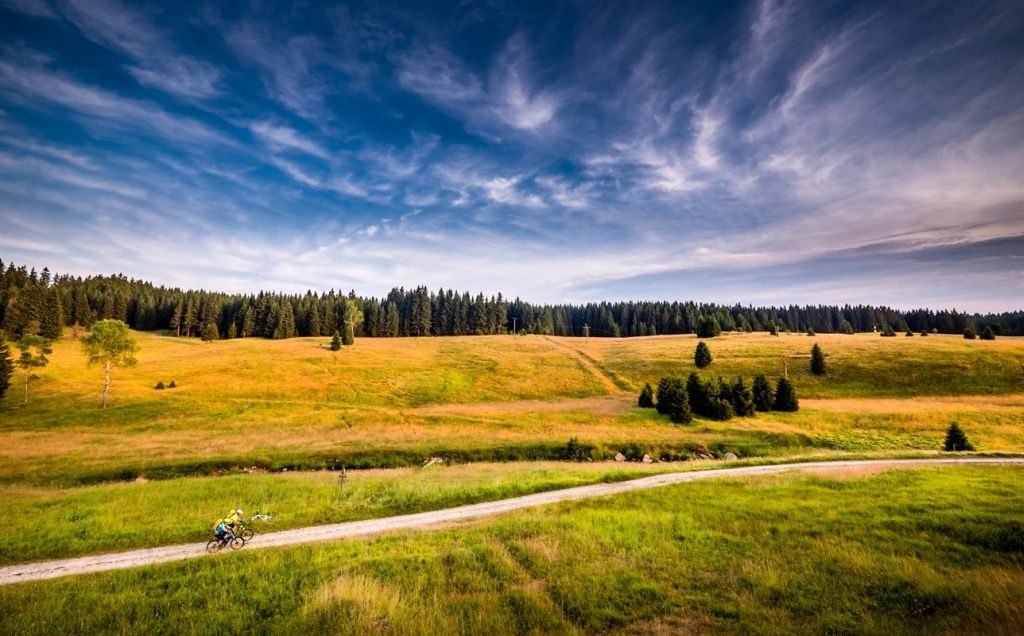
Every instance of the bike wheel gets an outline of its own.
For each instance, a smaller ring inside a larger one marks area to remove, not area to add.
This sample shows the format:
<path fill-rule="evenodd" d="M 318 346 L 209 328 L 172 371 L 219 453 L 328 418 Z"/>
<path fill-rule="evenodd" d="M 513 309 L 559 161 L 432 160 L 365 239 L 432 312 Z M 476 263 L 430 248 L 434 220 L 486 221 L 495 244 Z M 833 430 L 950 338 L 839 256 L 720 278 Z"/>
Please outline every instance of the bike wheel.
<path fill-rule="evenodd" d="M 206 544 L 206 551 L 210 553 L 217 553 L 221 548 L 221 544 L 219 540 L 213 539 Z"/>
<path fill-rule="evenodd" d="M 246 542 L 250 541 L 254 536 L 254 532 L 251 528 L 246 528 L 242 530 L 239 536 Z"/>
<path fill-rule="evenodd" d="M 232 550 L 237 550 L 244 546 L 245 542 L 241 537 L 236 537 L 231 540 L 230 544 L 229 544 Z"/>

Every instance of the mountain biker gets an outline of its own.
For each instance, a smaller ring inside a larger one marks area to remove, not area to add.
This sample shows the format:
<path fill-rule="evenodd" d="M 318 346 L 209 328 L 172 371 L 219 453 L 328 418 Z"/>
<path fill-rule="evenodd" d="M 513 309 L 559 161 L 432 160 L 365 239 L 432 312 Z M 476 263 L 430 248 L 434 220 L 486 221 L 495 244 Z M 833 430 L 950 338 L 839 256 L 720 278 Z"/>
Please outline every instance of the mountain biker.
<path fill-rule="evenodd" d="M 223 540 L 225 533 L 230 530 L 233 535 L 237 524 L 243 521 L 243 511 L 238 509 L 226 517 L 216 522 L 214 530 L 216 540 Z"/>

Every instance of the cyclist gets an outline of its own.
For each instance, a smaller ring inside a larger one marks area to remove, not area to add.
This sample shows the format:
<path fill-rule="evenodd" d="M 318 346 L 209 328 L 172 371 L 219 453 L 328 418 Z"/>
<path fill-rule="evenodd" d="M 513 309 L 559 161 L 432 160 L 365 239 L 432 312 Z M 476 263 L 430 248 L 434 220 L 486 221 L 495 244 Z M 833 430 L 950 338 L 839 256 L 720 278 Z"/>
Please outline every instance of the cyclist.
<path fill-rule="evenodd" d="M 226 517 L 216 522 L 214 528 L 215 538 L 220 541 L 224 541 L 224 536 L 229 530 L 234 535 L 236 525 L 243 520 L 243 510 L 238 509 Z"/>

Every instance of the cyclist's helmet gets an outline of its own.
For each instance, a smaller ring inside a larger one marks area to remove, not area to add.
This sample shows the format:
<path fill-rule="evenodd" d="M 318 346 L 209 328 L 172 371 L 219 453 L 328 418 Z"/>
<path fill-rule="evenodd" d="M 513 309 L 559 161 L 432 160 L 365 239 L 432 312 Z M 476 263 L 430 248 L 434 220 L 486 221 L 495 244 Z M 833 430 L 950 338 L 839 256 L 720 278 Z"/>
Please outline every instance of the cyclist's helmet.
<path fill-rule="evenodd" d="M 243 514 L 243 511 L 240 509 L 235 510 L 236 514 L 241 515 Z"/>

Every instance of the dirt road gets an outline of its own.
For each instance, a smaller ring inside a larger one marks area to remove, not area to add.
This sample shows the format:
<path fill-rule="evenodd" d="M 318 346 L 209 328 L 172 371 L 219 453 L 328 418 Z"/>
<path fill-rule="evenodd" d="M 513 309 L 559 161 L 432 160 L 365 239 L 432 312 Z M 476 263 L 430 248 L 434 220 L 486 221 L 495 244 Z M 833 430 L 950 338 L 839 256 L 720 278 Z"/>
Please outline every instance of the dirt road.
<path fill-rule="evenodd" d="M 553 503 L 613 495 L 674 484 L 720 478 L 731 478 L 773 474 L 796 470 L 819 474 L 835 471 L 842 473 L 871 472 L 884 469 L 923 466 L 1003 464 L 1024 466 L 1024 458 L 964 458 L 960 459 L 907 459 L 834 461 L 742 467 L 660 474 L 624 482 L 590 485 L 434 511 L 376 519 L 302 528 L 257 535 L 243 550 L 330 541 L 377 534 L 397 530 L 428 528 L 436 525 L 491 516 Z M 61 560 L 29 563 L 0 567 L 0 585 L 165 563 L 198 557 L 217 558 L 230 558 L 230 553 L 207 555 L 203 544 L 186 544 Z"/>

